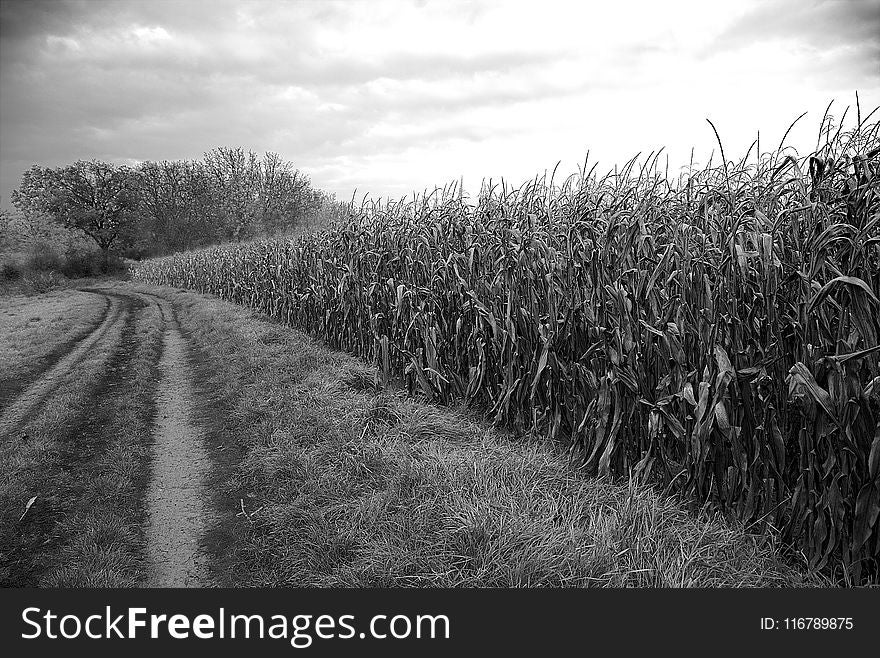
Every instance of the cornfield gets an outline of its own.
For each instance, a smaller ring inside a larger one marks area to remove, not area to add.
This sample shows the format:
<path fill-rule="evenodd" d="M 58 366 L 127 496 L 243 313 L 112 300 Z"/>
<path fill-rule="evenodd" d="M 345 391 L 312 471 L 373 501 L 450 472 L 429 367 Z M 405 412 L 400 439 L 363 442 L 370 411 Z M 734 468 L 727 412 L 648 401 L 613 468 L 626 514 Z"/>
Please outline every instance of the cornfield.
<path fill-rule="evenodd" d="M 409 390 L 441 403 L 462 399 L 482 409 L 498 424 L 562 441 L 590 472 L 650 480 L 743 519 L 758 531 L 772 525 L 816 567 L 850 583 L 875 581 L 880 571 L 880 144 L 880 124 L 862 120 L 850 131 L 826 117 L 820 130 L 822 147 L 803 159 L 784 149 L 706 167 L 671 180 L 654 154 L 599 177 L 595 166 L 559 183 L 544 176 L 517 188 L 485 183 L 474 203 L 455 185 L 406 201 L 365 203 L 332 229 L 290 240 L 229 245 L 147 261 L 135 268 L 134 279 L 209 293 L 258 310 L 378 364 L 383 378 L 402 378 Z"/>

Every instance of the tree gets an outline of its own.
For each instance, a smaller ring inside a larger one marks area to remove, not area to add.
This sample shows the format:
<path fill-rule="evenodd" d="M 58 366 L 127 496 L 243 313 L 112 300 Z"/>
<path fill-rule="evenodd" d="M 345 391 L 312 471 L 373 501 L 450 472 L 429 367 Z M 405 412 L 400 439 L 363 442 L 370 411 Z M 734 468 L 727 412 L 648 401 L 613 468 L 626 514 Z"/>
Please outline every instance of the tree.
<path fill-rule="evenodd" d="M 218 222 L 222 239 L 239 240 L 258 235 L 273 235 L 291 230 L 307 218 L 315 216 L 321 204 L 321 195 L 311 187 L 309 178 L 275 153 L 268 152 L 261 158 L 254 152 L 240 148 L 218 147 L 205 154 L 203 168 L 211 194 L 211 216 Z"/>
<path fill-rule="evenodd" d="M 259 223 L 261 209 L 259 195 L 261 180 L 260 166 L 255 153 L 251 151 L 246 152 L 241 148 L 218 147 L 205 154 L 204 168 L 210 184 L 212 193 L 212 204 L 215 218 L 220 221 L 224 239 L 238 241 L 250 237 L 255 233 Z"/>
<path fill-rule="evenodd" d="M 269 152 L 262 156 L 242 148 L 218 147 L 207 153 L 198 161 L 145 161 L 133 169 L 97 161 L 82 161 L 60 168 L 32 167 L 22 175 L 21 187 L 12 194 L 13 204 L 28 218 L 42 217 L 54 227 L 61 225 L 91 239 L 101 248 L 105 270 L 111 248 L 136 258 L 195 248 L 218 242 L 284 234 L 325 217 L 335 202 L 325 194 L 313 188 L 308 177 L 276 153 Z"/>
<path fill-rule="evenodd" d="M 141 208 L 150 221 L 139 232 L 149 240 L 151 254 L 185 250 L 211 242 L 221 236 L 215 234 L 210 222 L 211 212 L 211 188 L 201 163 L 189 161 L 165 161 L 159 162 L 145 161 L 137 168 Z"/>
<path fill-rule="evenodd" d="M 280 155 L 268 151 L 259 164 L 260 184 L 259 197 L 263 230 L 266 235 L 272 235 L 290 230 L 316 215 L 322 203 L 322 194 L 312 188 L 308 176 L 294 168 L 292 164 L 283 160 Z"/>
<path fill-rule="evenodd" d="M 12 192 L 12 201 L 23 213 L 47 212 L 56 220 L 68 227 L 76 229 L 93 239 L 102 252 L 102 271 L 107 272 L 110 251 L 126 224 L 135 220 L 139 201 L 137 176 L 130 168 L 94 160 L 80 161 L 68 166 L 56 168 L 32 167 L 23 174 L 20 188 Z"/>
<path fill-rule="evenodd" d="M 23 250 L 42 243 L 50 243 L 63 241 L 67 230 L 59 225 L 49 216 L 45 213 L 28 213 L 18 212 L 12 213 L 5 210 L 0 210 L 0 250 Z"/>

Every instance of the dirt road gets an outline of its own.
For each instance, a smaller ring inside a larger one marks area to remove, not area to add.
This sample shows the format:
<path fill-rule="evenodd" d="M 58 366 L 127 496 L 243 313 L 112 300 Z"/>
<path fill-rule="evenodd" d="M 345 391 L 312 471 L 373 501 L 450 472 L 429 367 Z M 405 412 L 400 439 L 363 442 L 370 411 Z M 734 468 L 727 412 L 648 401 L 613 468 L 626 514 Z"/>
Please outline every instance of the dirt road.
<path fill-rule="evenodd" d="M 206 585 L 206 565 L 200 542 L 204 534 L 207 514 L 204 492 L 204 483 L 208 468 L 208 459 L 201 430 L 192 417 L 191 410 L 195 408 L 191 369 L 189 363 L 187 342 L 178 329 L 171 306 L 166 301 L 154 298 L 160 306 L 165 324 L 157 401 L 157 421 L 154 433 L 153 472 L 147 495 L 147 506 L 149 517 L 147 550 L 149 563 L 149 587 L 197 587 Z"/>
<path fill-rule="evenodd" d="M 81 428 L 73 433 L 65 448 L 73 456 L 80 448 L 84 456 L 94 444 L 111 442 L 93 435 L 110 431 L 101 411 L 104 396 L 141 390 L 132 379 L 144 376 L 143 372 L 133 374 L 124 364 L 133 362 L 132 354 L 148 336 L 138 330 L 132 316 L 149 306 L 162 333 L 160 354 L 151 375 L 159 378 L 147 387 L 154 392 L 155 418 L 149 433 L 150 453 L 146 487 L 141 498 L 143 523 L 145 578 L 143 585 L 153 587 L 196 587 L 210 585 L 202 544 L 211 519 L 205 484 L 209 463 L 203 432 L 193 415 L 197 399 L 188 340 L 180 331 L 171 304 L 160 297 L 115 286 L 111 288 L 91 288 L 80 291 L 106 298 L 106 309 L 98 324 L 81 339 L 74 340 L 47 360 L 45 366 L 18 384 L 19 391 L 0 410 L 0 436 L 5 440 L 27 442 L 29 422 L 51 413 L 50 407 L 84 373 L 98 373 L 97 384 L 90 387 L 92 399 L 86 401 L 86 412 L 80 415 Z"/>

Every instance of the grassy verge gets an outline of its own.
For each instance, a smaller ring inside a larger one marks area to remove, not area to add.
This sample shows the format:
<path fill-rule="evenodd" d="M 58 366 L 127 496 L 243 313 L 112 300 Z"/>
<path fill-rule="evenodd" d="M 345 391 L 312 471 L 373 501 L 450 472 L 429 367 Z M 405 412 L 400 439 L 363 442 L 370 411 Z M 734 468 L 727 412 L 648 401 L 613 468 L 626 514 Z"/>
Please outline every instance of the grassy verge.
<path fill-rule="evenodd" d="M 0 405 L 22 392 L 33 379 L 69 350 L 70 346 L 90 333 L 100 323 L 107 306 L 106 301 L 99 296 L 71 290 L 63 290 L 31 297 L 19 296 L 0 298 L 0 386 Z"/>
<path fill-rule="evenodd" d="M 719 518 L 690 514 L 683 505 L 649 488 L 594 479 L 570 467 L 565 455 L 548 445 L 496 432 L 463 409 L 439 408 L 392 392 L 374 390 L 372 372 L 356 358 L 329 350 L 310 339 L 237 306 L 190 292 L 135 286 L 173 300 L 180 324 L 195 344 L 205 398 L 204 418 L 209 422 L 215 455 L 229 455 L 214 466 L 214 491 L 222 513 L 211 543 L 218 584 L 230 586 L 416 586 L 420 587 L 595 586 L 808 586 L 826 583 L 783 560 L 772 536 L 755 537 Z"/>
<path fill-rule="evenodd" d="M 10 279 L 4 276 L 0 276 L 0 297 L 19 296 L 31 296 L 48 293 L 56 290 L 68 288 L 69 283 L 68 279 L 58 272 L 51 270 L 49 271 L 28 271 L 23 276 Z"/>
<path fill-rule="evenodd" d="M 0 484 L 0 511 L 3 527 L 11 529 L 0 538 L 0 582 L 6 586 L 71 586 L 112 587 L 137 585 L 143 578 L 143 493 L 148 475 L 150 433 L 155 406 L 156 369 L 161 348 L 161 320 L 155 307 L 137 304 L 133 313 L 112 328 L 103 343 L 73 372 L 68 374 L 66 382 L 22 431 L 5 439 L 0 447 L 0 460 L 4 464 Z M 25 514 L 20 517 L 32 496 L 35 500 Z"/>
<path fill-rule="evenodd" d="M 12 280 L 0 276 L 0 299 L 19 297 L 32 297 L 54 293 L 67 290 L 98 285 L 113 285 L 118 282 L 128 280 L 129 276 L 127 272 L 121 271 L 104 275 L 86 276 L 69 278 L 56 270 L 28 272 L 22 278 Z"/>

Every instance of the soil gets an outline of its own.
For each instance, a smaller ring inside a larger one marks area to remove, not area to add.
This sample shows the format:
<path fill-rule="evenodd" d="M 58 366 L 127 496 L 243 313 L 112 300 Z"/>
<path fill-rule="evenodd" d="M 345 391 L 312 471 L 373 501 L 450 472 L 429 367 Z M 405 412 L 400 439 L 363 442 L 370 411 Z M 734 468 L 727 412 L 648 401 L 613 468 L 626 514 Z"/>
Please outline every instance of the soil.
<path fill-rule="evenodd" d="M 170 309 L 160 302 L 166 322 L 157 396 L 157 418 L 154 432 L 153 471 L 147 494 L 148 527 L 147 531 L 148 587 L 199 587 L 207 585 L 207 566 L 202 541 L 209 520 L 205 492 L 205 482 L 210 464 L 201 429 L 194 421 L 190 411 L 195 408 L 192 376 L 187 343 L 177 327 Z"/>

